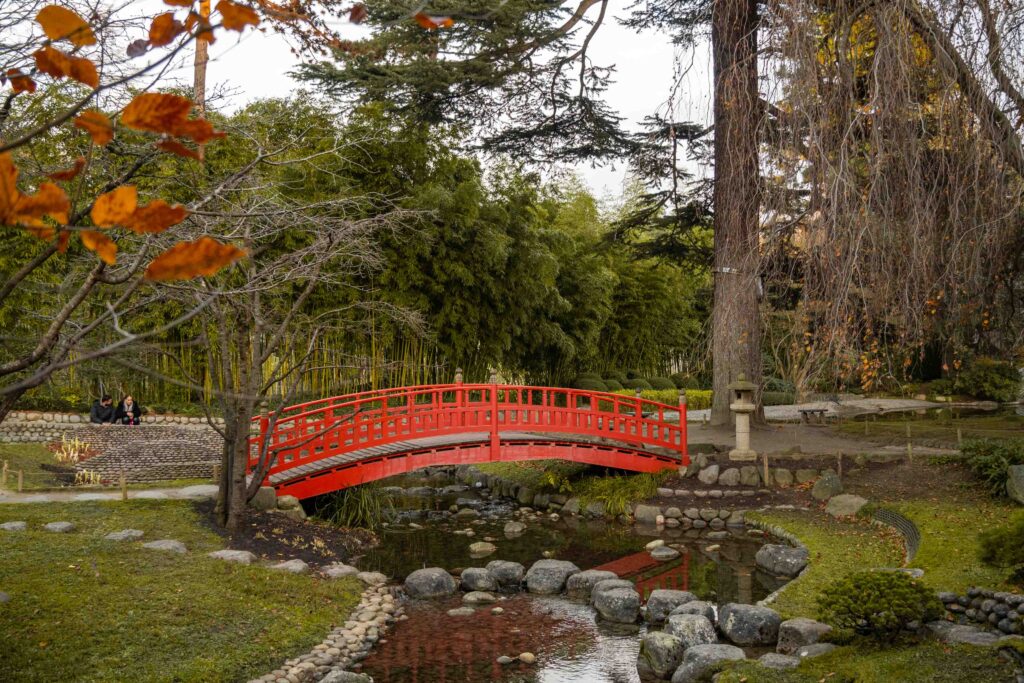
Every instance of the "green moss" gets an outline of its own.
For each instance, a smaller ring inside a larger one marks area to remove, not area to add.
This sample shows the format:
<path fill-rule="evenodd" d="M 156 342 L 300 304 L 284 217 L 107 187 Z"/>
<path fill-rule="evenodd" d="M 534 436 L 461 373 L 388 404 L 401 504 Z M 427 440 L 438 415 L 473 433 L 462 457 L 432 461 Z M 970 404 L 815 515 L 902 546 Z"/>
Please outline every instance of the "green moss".
<path fill-rule="evenodd" d="M 356 580 L 327 581 L 210 559 L 205 553 L 225 546 L 223 539 L 205 525 L 191 503 L 184 501 L 133 501 L 126 503 L 81 503 L 34 505 L 0 505 L 0 521 L 25 520 L 30 530 L 0 536 L 0 586 L 12 599 L 0 607 L 0 668 L 10 680 L 137 680 L 170 681 L 245 680 L 265 673 L 320 642 L 333 626 L 343 621 L 358 599 L 361 587 Z M 190 548 L 187 556 L 142 549 L 141 544 L 104 541 L 105 533 L 126 528 L 143 529 L 147 539 L 175 538 Z M 76 531 L 62 536 L 40 530 L 42 523 L 64 519 L 76 523 Z"/>
<path fill-rule="evenodd" d="M 822 656 L 803 661 L 797 669 L 786 671 L 771 670 L 750 662 L 728 665 L 727 670 L 717 680 L 721 683 L 816 683 L 820 681 L 877 683 L 912 681 L 927 681 L 931 683 L 963 683 L 967 681 L 1013 681 L 1013 665 L 1001 658 L 994 648 L 963 646 L 950 646 L 935 642 L 926 642 L 915 646 L 864 648 L 844 647 Z"/>
<path fill-rule="evenodd" d="M 899 566 L 902 561 L 902 545 L 898 536 L 887 528 L 874 526 L 864 520 L 839 521 L 818 512 L 788 511 L 773 510 L 764 512 L 749 512 L 746 517 L 783 528 L 796 535 L 808 548 L 811 559 L 808 570 L 799 578 L 789 583 L 772 606 L 787 618 L 802 616 L 812 618 L 817 617 L 817 599 L 823 588 L 836 579 L 866 568 Z"/>

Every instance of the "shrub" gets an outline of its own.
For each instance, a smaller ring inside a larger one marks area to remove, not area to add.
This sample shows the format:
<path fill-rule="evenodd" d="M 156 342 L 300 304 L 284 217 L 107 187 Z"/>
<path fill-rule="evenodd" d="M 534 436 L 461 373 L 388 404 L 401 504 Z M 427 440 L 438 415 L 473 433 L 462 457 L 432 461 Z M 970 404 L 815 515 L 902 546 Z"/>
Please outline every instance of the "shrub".
<path fill-rule="evenodd" d="M 601 381 L 602 379 L 600 373 L 592 372 L 584 372 L 577 375 L 576 380 L 594 380 Z"/>
<path fill-rule="evenodd" d="M 670 378 L 664 377 L 651 377 L 648 381 L 652 388 L 658 390 L 664 390 L 677 389 L 676 385 Z"/>
<path fill-rule="evenodd" d="M 606 391 L 609 389 L 604 382 L 599 379 L 579 378 L 573 382 L 573 388 L 589 391 Z"/>
<path fill-rule="evenodd" d="M 617 392 L 623 390 L 624 388 L 623 384 L 619 381 L 613 378 L 609 378 L 604 381 L 608 391 Z"/>
<path fill-rule="evenodd" d="M 654 389 L 646 379 L 634 378 L 626 380 L 623 384 L 625 388 L 635 390 L 635 389 L 646 390 Z"/>
<path fill-rule="evenodd" d="M 789 392 L 777 391 L 764 391 L 762 394 L 762 401 L 764 406 L 790 405 L 794 403 L 795 398 L 793 394 Z"/>
<path fill-rule="evenodd" d="M 1024 513 L 1016 513 L 1011 519 L 1009 526 L 993 528 L 982 533 L 979 538 L 980 544 L 980 557 L 983 562 L 992 566 L 1008 568 L 1012 570 L 1009 578 L 1016 583 L 1024 582 Z"/>
<path fill-rule="evenodd" d="M 955 392 L 954 383 L 951 379 L 937 379 L 927 383 L 924 387 L 925 393 L 938 396 L 950 396 Z"/>
<path fill-rule="evenodd" d="M 635 369 L 630 369 L 626 371 L 626 379 L 632 380 L 635 379 L 639 379 L 643 378 L 644 374 L 639 371 Z M 622 383 L 625 384 L 625 382 Z"/>
<path fill-rule="evenodd" d="M 776 392 L 795 393 L 796 389 L 795 385 L 791 381 L 775 377 L 766 377 L 764 380 L 764 388 L 765 392 Z"/>
<path fill-rule="evenodd" d="M 955 379 L 954 386 L 955 391 L 976 398 L 1004 402 L 1017 400 L 1020 389 L 1020 375 L 1012 363 L 985 357 L 978 357 L 968 363 Z"/>
<path fill-rule="evenodd" d="M 596 501 L 604 504 L 606 516 L 617 516 L 628 512 L 631 503 L 653 497 L 657 494 L 657 488 L 672 474 L 673 470 L 664 470 L 658 473 L 646 473 L 633 475 L 585 478 L 575 487 L 582 507 Z"/>
<path fill-rule="evenodd" d="M 961 448 L 966 463 L 973 473 L 989 487 L 991 493 L 996 496 L 1006 495 L 1006 484 L 1009 466 L 1024 464 L 1024 440 L 1020 439 L 997 440 L 993 439 L 977 439 L 965 441 Z"/>
<path fill-rule="evenodd" d="M 697 410 L 711 408 L 712 390 L 686 390 L 688 410 Z M 678 405 L 678 389 L 670 390 L 641 390 L 641 398 L 674 406 Z M 636 391 L 628 389 L 613 392 L 627 396 L 633 396 Z"/>
<path fill-rule="evenodd" d="M 943 612 L 942 606 L 934 592 L 905 573 L 883 571 L 879 572 L 856 572 L 840 579 L 827 586 L 818 600 L 819 618 L 837 628 L 882 641 L 887 640 L 905 628 L 911 622 L 921 623 L 939 618 Z"/>
<path fill-rule="evenodd" d="M 375 528 L 392 517 L 394 509 L 394 504 L 390 494 L 382 491 L 380 487 L 372 484 L 344 489 L 316 499 L 314 515 L 338 526 Z"/>
<path fill-rule="evenodd" d="M 700 383 L 696 378 L 684 373 L 676 373 L 670 376 L 670 378 L 676 387 L 682 389 L 701 389 Z"/>
<path fill-rule="evenodd" d="M 617 370 L 613 370 L 605 373 L 605 378 L 606 382 L 609 380 L 613 380 L 621 384 L 625 382 L 627 378 L 626 374 L 622 372 Z"/>

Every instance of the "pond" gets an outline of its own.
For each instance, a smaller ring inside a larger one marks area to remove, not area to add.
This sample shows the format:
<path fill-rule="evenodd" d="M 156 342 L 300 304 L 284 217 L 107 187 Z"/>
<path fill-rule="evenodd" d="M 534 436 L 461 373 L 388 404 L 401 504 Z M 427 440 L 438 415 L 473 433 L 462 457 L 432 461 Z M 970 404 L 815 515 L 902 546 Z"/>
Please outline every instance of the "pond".
<path fill-rule="evenodd" d="M 571 561 L 582 569 L 608 569 L 633 582 L 644 597 L 657 587 L 686 590 L 715 603 L 737 602 L 754 603 L 784 583 L 758 570 L 753 557 L 764 541 L 741 527 L 718 531 L 648 527 L 573 516 L 565 517 L 522 511 L 514 501 L 495 499 L 446 477 L 434 475 L 408 476 L 383 483 L 401 487 L 404 495 L 397 498 L 398 518 L 380 533 L 381 544 L 357 560 L 361 569 L 383 572 L 398 581 L 417 568 L 437 566 L 456 571 L 497 559 L 520 562 L 527 567 L 544 556 Z M 509 681 L 617 683 L 639 681 L 636 664 L 642 625 L 617 625 L 599 620 L 591 607 L 562 597 L 544 597 L 520 593 L 500 597 L 498 614 L 492 613 L 492 605 L 481 606 L 468 616 L 450 616 L 447 610 L 463 606 L 459 594 L 448 600 L 410 603 L 407 615 L 363 663 L 363 670 L 379 681 L 415 683 Z M 657 537 L 681 551 L 679 557 L 667 562 L 655 562 L 644 546 Z M 523 651 L 537 655 L 536 664 L 497 664 L 500 655 L 515 656 Z M 474 555 L 468 546 L 484 539 L 498 548 L 485 556 Z M 522 532 L 505 531 L 510 521 L 526 525 Z M 449 506 L 476 511 L 452 515 Z"/>

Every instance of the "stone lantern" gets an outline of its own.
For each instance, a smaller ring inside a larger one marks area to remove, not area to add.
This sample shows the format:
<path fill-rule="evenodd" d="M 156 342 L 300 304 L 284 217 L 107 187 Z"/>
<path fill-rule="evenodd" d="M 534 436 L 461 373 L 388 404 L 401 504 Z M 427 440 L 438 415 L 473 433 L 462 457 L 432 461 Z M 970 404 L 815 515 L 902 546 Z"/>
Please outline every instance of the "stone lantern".
<path fill-rule="evenodd" d="M 747 381 L 744 374 L 740 374 L 735 382 L 728 385 L 731 400 L 730 409 L 735 415 L 736 447 L 728 454 L 731 461 L 755 461 L 758 453 L 750 449 L 750 417 L 756 408 L 753 398 L 756 387 L 754 383 Z"/>

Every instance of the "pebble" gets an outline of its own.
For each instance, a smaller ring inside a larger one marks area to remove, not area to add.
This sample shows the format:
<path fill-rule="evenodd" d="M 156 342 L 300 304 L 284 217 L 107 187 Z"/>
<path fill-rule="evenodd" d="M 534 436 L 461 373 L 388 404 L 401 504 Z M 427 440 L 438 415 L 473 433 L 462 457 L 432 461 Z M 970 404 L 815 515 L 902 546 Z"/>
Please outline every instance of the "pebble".
<path fill-rule="evenodd" d="M 536 660 L 536 656 L 532 653 L 528 652 L 523 652 L 518 657 L 519 661 L 526 664 L 533 664 Z"/>
<path fill-rule="evenodd" d="M 504 609 L 501 607 L 495 607 L 491 609 L 491 613 L 495 615 L 499 615 L 504 613 Z"/>
<path fill-rule="evenodd" d="M 496 659 L 497 663 L 503 665 L 507 665 L 512 663 L 516 660 L 511 657 L 505 655 L 501 655 Z"/>

